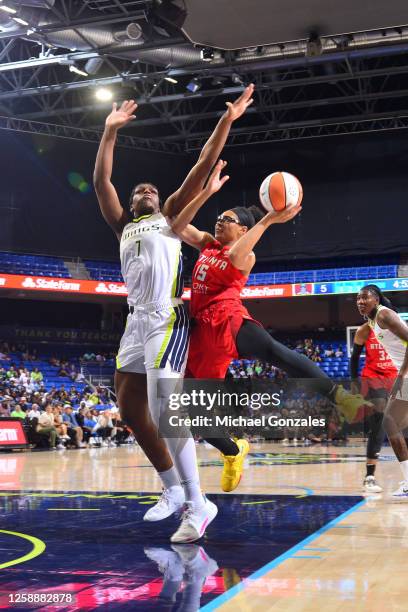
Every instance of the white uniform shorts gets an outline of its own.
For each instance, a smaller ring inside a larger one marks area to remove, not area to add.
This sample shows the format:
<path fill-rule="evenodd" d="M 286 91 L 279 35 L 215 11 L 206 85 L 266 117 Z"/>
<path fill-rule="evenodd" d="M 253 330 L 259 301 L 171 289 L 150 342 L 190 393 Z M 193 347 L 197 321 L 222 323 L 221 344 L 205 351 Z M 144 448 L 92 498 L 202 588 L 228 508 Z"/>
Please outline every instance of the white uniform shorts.
<path fill-rule="evenodd" d="M 183 374 L 185 367 L 189 336 L 189 319 L 181 299 L 175 298 L 163 304 L 146 304 L 132 308 L 128 316 L 125 331 L 122 337 L 116 361 L 116 366 L 118 371 L 144 374 L 147 370 L 158 369 L 164 369 Z"/>
<path fill-rule="evenodd" d="M 401 392 L 398 392 L 395 398 L 396 400 L 400 400 L 404 401 L 408 403 L 408 378 L 404 378 L 402 387 Z"/>

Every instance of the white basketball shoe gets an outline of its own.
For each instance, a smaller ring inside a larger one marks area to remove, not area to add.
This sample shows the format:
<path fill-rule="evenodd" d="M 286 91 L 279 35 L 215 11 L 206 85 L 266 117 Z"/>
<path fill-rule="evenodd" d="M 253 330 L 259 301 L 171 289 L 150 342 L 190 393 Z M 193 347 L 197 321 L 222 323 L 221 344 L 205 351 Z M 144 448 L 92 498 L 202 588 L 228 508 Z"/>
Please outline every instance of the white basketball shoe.
<path fill-rule="evenodd" d="M 363 487 L 366 493 L 380 493 L 384 490 L 383 489 L 376 481 L 375 477 L 373 476 L 367 476 L 364 480 Z"/>
<path fill-rule="evenodd" d="M 185 502 L 185 497 L 183 488 L 180 486 L 173 486 L 168 489 L 164 489 L 157 503 L 148 510 L 143 517 L 144 521 L 154 522 L 163 520 L 182 509 Z"/>
<path fill-rule="evenodd" d="M 171 542 L 176 544 L 193 542 L 201 538 L 204 534 L 206 529 L 218 513 L 217 506 L 205 497 L 204 498 L 204 504 L 199 504 L 189 501 L 185 503 L 184 510 L 180 526 L 176 532 L 171 537 Z"/>
<path fill-rule="evenodd" d="M 407 481 L 403 481 L 399 483 L 399 488 L 392 493 L 391 498 L 393 500 L 400 501 L 404 500 L 408 500 L 408 483 Z"/>

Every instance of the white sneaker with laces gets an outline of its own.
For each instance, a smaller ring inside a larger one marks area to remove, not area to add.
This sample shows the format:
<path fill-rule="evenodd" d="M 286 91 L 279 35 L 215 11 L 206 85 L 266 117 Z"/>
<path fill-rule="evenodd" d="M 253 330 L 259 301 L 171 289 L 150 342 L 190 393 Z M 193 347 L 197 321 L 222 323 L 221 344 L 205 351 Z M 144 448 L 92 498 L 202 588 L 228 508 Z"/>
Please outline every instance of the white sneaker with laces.
<path fill-rule="evenodd" d="M 204 503 L 199 505 L 197 503 L 189 501 L 185 503 L 184 510 L 182 517 L 180 528 L 171 536 L 171 543 L 186 543 L 193 542 L 201 538 L 204 534 L 206 529 L 218 513 L 218 507 L 204 496 Z"/>
<path fill-rule="evenodd" d="M 403 481 L 398 484 L 400 485 L 398 489 L 392 493 L 391 498 L 394 500 L 408 500 L 408 483 L 407 481 Z"/>
<path fill-rule="evenodd" d="M 56 448 L 58 449 L 56 450 L 66 450 L 65 446 L 63 445 L 65 444 L 59 443 Z"/>
<path fill-rule="evenodd" d="M 374 476 L 367 476 L 364 480 L 363 486 L 364 490 L 368 493 L 380 493 L 384 490 L 383 489 L 376 481 L 376 480 Z"/>
<path fill-rule="evenodd" d="M 157 503 L 148 510 L 143 517 L 144 522 L 145 521 L 153 522 L 162 520 L 170 516 L 174 513 L 182 509 L 185 502 L 185 497 L 183 488 L 180 486 L 173 486 L 168 489 L 164 489 Z"/>

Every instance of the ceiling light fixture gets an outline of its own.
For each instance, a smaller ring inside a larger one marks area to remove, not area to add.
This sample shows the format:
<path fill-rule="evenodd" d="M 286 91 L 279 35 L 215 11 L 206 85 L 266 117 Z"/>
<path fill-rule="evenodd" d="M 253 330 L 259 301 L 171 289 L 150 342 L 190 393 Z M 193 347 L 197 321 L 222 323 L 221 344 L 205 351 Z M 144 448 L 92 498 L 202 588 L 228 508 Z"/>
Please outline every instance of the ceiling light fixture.
<path fill-rule="evenodd" d="M 29 23 L 23 19 L 18 17 L 12 17 L 13 20 L 21 25 L 25 26 L 29 26 Z"/>
<path fill-rule="evenodd" d="M 113 96 L 112 92 L 108 89 L 104 88 L 100 88 L 96 90 L 95 95 L 96 99 L 103 102 L 112 100 Z"/>
<path fill-rule="evenodd" d="M 74 64 L 69 66 L 69 71 L 78 75 L 87 77 L 88 75 L 88 73 L 84 70 L 82 70 L 79 68 Z"/>
<path fill-rule="evenodd" d="M 17 13 L 18 12 L 14 9 L 5 5 L 1 5 L 3 6 L 0 6 L 0 10 L 1 10 L 8 13 L 13 14 Z"/>

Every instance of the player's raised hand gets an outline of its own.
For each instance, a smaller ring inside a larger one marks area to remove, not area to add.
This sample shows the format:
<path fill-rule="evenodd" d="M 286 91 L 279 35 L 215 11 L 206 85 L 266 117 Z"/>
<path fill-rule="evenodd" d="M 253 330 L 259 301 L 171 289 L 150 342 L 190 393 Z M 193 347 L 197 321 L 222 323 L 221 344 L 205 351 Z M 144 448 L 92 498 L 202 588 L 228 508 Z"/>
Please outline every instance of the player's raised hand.
<path fill-rule="evenodd" d="M 285 223 L 293 219 L 302 209 L 301 205 L 285 209 L 277 213 L 268 213 L 265 218 L 269 220 L 271 224 L 280 223 Z"/>
<path fill-rule="evenodd" d="M 228 101 L 226 104 L 228 108 L 226 112 L 227 116 L 231 121 L 234 121 L 243 115 L 246 110 L 253 102 L 252 96 L 254 91 L 254 84 L 249 84 L 245 89 L 241 96 L 236 100 L 232 103 Z"/>
<path fill-rule="evenodd" d="M 137 108 L 137 105 L 134 100 L 126 100 L 121 104 L 120 108 L 117 108 L 117 102 L 113 103 L 111 112 L 106 119 L 105 124 L 107 128 L 116 129 L 116 130 L 121 128 L 134 119 L 135 119 L 135 112 Z"/>
<path fill-rule="evenodd" d="M 205 188 L 208 192 L 211 195 L 219 191 L 224 184 L 228 181 L 230 177 L 228 175 L 220 176 L 222 171 L 226 168 L 227 162 L 220 159 L 215 166 L 210 176 L 207 184 Z"/>

